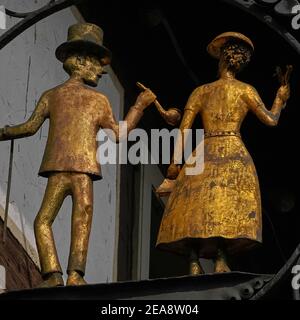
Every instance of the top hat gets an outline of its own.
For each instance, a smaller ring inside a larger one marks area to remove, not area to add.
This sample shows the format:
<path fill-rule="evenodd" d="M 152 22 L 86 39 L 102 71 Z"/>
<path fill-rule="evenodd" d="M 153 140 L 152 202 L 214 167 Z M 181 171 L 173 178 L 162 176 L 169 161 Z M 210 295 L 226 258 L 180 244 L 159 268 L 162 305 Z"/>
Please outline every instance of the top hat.
<path fill-rule="evenodd" d="M 103 65 L 109 64 L 111 60 L 111 54 L 110 50 L 103 46 L 103 31 L 96 25 L 89 23 L 79 23 L 73 25 L 69 27 L 68 31 L 68 35 L 67 42 L 62 43 L 56 50 L 55 54 L 58 60 L 64 62 L 70 53 L 76 53 L 85 52 L 93 55 L 99 58 Z"/>
<path fill-rule="evenodd" d="M 219 59 L 221 54 L 221 50 L 222 48 L 228 41 L 233 40 L 239 41 L 245 43 L 253 52 L 254 50 L 254 46 L 252 42 L 249 38 L 242 34 L 237 32 L 226 32 L 219 35 L 211 41 L 211 43 L 207 46 L 207 50 L 210 55 L 215 58 Z"/>

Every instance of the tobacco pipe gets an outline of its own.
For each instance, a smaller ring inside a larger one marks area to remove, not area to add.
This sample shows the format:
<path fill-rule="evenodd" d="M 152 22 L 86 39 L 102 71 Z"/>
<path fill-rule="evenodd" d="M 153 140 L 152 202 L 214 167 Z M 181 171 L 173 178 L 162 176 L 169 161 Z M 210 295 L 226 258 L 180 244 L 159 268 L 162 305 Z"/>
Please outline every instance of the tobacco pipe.
<path fill-rule="evenodd" d="M 181 119 L 181 111 L 177 108 L 170 108 L 167 110 L 164 109 L 158 101 L 157 98 L 154 102 L 155 105 L 157 109 L 165 121 L 170 125 L 174 126 L 178 125 Z M 144 90 L 148 89 L 142 83 L 138 82 L 136 84 L 140 89 Z"/>

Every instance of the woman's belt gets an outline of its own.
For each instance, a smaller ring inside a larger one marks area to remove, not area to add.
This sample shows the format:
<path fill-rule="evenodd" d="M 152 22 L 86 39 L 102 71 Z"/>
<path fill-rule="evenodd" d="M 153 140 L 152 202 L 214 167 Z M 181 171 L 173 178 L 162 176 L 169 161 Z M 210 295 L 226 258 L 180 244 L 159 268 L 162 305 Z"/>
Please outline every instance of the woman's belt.
<path fill-rule="evenodd" d="M 215 131 L 211 132 L 205 132 L 204 134 L 205 138 L 220 136 L 236 136 L 241 137 L 241 136 L 240 132 L 236 131 Z"/>

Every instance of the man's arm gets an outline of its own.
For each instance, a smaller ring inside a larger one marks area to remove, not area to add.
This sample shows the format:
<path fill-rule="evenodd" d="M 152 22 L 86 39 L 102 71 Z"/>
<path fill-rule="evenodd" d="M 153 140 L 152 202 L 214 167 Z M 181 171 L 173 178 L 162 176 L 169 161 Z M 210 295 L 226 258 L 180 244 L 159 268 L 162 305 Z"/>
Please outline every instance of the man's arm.
<path fill-rule="evenodd" d="M 257 92 L 254 87 L 248 86 L 247 93 L 242 96 L 243 101 L 247 104 L 248 108 L 265 124 L 271 126 L 277 126 L 281 111 L 285 106 L 285 105 L 290 95 L 289 85 L 285 85 L 280 87 L 274 100 L 271 110 L 268 110 L 265 106 L 262 100 Z"/>
<path fill-rule="evenodd" d="M 109 129 L 113 131 L 115 135 L 117 142 L 127 137 L 128 133 L 135 128 L 143 115 L 143 111 L 151 104 L 153 103 L 156 97 L 151 90 L 147 89 L 139 95 L 134 105 L 130 109 L 127 114 L 124 120 L 127 124 L 127 128 L 125 127 L 121 127 L 117 121 L 116 121 L 112 111 L 111 105 L 106 97 L 102 97 L 104 104 L 104 112 L 100 125 L 104 129 Z"/>
<path fill-rule="evenodd" d="M 43 123 L 48 116 L 49 111 L 48 110 L 48 99 L 49 93 L 47 92 L 43 94 L 29 120 L 22 124 L 11 127 L 7 126 L 3 127 L 5 128 L 0 128 L 0 141 L 2 141 L 21 138 L 33 135 L 36 133 Z"/>

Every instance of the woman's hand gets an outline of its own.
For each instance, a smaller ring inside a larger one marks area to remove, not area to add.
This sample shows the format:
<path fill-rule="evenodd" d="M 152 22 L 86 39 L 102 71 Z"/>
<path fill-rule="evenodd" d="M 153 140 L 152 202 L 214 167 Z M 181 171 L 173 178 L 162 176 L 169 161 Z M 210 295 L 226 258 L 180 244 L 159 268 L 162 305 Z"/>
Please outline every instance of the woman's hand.
<path fill-rule="evenodd" d="M 167 177 L 168 179 L 172 179 L 175 180 L 179 174 L 180 172 L 180 166 L 173 163 L 169 166 L 167 173 Z"/>
<path fill-rule="evenodd" d="M 163 183 L 156 189 L 156 194 L 160 197 L 165 197 L 170 195 L 174 189 L 176 181 L 177 180 L 173 180 L 166 178 L 168 179 L 164 179 Z"/>
<path fill-rule="evenodd" d="M 290 85 L 288 84 L 284 85 L 283 85 L 278 89 L 277 96 L 280 100 L 281 99 L 284 104 L 285 104 L 290 97 Z"/>

